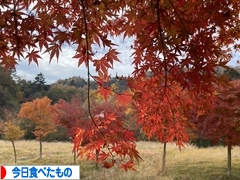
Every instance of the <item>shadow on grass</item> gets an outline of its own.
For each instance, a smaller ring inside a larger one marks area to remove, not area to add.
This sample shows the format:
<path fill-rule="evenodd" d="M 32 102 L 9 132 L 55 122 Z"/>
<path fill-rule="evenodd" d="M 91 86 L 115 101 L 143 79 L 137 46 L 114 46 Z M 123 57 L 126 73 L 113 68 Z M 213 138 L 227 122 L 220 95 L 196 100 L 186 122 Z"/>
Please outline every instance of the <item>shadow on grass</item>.
<path fill-rule="evenodd" d="M 201 164 L 192 164 L 175 165 L 174 167 L 167 169 L 167 171 L 163 173 L 162 172 L 162 176 L 167 177 L 173 177 L 170 179 L 177 180 L 239 180 L 240 178 L 240 168 L 238 167 L 232 167 L 232 176 L 228 177 L 226 174 L 226 166 L 220 165 L 222 166 L 217 166 L 211 163 L 205 163 L 205 162 Z"/>

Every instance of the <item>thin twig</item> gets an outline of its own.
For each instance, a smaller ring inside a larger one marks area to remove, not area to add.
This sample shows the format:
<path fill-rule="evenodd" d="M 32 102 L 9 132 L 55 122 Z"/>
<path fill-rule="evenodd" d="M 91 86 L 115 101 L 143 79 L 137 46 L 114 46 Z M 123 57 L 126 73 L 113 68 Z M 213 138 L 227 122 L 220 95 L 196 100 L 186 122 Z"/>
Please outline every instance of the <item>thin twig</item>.
<path fill-rule="evenodd" d="M 87 77 L 88 85 L 87 93 L 88 109 L 88 113 L 90 117 L 94 124 L 97 128 L 103 137 L 104 137 L 104 135 L 98 127 L 97 123 L 95 121 L 91 112 L 91 108 L 90 95 L 90 82 L 91 84 L 90 79 L 91 75 L 90 72 L 89 51 L 89 44 L 88 35 L 87 18 L 86 13 L 85 11 L 86 7 L 84 3 L 84 0 L 79 0 L 82 6 L 83 15 L 84 21 L 85 34 L 86 40 L 86 50 L 87 62 L 88 60 L 87 65 L 87 75 L 88 79 Z"/>
<path fill-rule="evenodd" d="M 157 0 L 156 8 L 157 12 L 157 18 L 158 32 L 160 33 L 158 33 L 161 40 L 161 42 L 163 49 L 164 50 L 168 49 L 167 48 L 164 43 L 163 34 L 163 30 L 160 23 L 161 23 L 161 20 L 159 6 L 159 1 Z M 167 83 L 168 74 L 166 73 L 168 72 L 167 68 L 167 64 L 165 54 L 163 50 L 163 55 L 164 67 L 164 78 L 165 76 L 164 81 L 165 79 L 164 86 L 164 90 L 163 97 L 165 93 L 166 93 Z"/>
<path fill-rule="evenodd" d="M 86 45 L 87 61 L 88 61 L 87 64 L 87 75 L 88 79 L 87 77 L 88 83 L 87 95 L 88 109 L 88 113 L 94 125 L 97 129 L 103 138 L 105 138 L 105 136 L 98 126 L 94 119 L 92 113 L 91 114 L 91 109 L 90 92 L 90 77 L 91 79 L 90 67 L 89 50 L 89 45 L 88 34 L 87 19 L 86 12 L 86 8 L 87 8 L 84 3 L 84 0 L 79 0 L 79 4 L 83 5 L 82 6 L 83 15 L 84 21 L 85 34 L 86 40 Z M 111 151 L 108 145 L 107 148 L 109 152 L 113 159 L 114 159 L 114 156 Z"/>
<path fill-rule="evenodd" d="M 156 113 L 158 110 L 160 106 L 161 101 L 166 94 L 167 88 L 167 82 L 168 76 L 167 63 L 165 55 L 165 52 L 164 51 L 168 48 L 165 46 L 164 39 L 163 30 L 160 23 L 161 23 L 161 20 L 159 6 L 159 0 L 157 0 L 156 4 L 157 18 L 157 22 L 158 34 L 163 50 L 163 55 L 164 71 L 164 88 L 162 96 L 159 101 L 158 105 L 154 112 L 150 113 L 152 114 Z"/>
<path fill-rule="evenodd" d="M 178 17 L 184 28 L 188 35 L 189 33 L 189 32 L 184 22 L 183 21 L 183 20 L 179 14 L 177 10 L 171 1 L 172 0 L 168 0 L 174 11 Z"/>

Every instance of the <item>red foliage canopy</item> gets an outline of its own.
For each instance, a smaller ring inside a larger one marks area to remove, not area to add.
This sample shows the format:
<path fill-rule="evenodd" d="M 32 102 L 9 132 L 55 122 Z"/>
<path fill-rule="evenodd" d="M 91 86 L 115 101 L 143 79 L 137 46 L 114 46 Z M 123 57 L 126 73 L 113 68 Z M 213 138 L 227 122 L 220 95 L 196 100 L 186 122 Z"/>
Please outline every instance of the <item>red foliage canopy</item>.
<path fill-rule="evenodd" d="M 125 169 L 130 169 L 134 170 L 133 166 L 135 159 L 138 163 L 140 157 L 138 152 L 136 149 L 135 139 L 132 132 L 128 130 L 124 127 L 124 106 L 117 106 L 113 103 L 99 102 L 92 103 L 92 111 L 93 119 L 88 115 L 87 111 L 79 99 L 75 98 L 69 104 L 63 100 L 61 100 L 52 107 L 54 119 L 57 123 L 64 126 L 68 128 L 69 132 L 69 135 L 73 138 L 74 146 L 73 150 L 77 150 L 78 156 L 82 156 L 86 155 L 88 159 L 92 159 L 96 161 L 102 162 L 104 167 L 109 168 L 116 163 L 121 167 Z M 126 156 L 128 156 L 127 161 L 123 161 Z M 115 158 L 116 155 L 119 158 Z M 98 152 L 97 154 L 94 152 Z"/>
<path fill-rule="evenodd" d="M 240 99 L 240 80 L 235 80 L 230 82 L 230 85 L 226 87 L 217 87 L 217 92 L 216 97 L 213 102 L 213 109 L 206 112 L 198 118 L 195 122 L 196 126 L 203 137 L 207 139 L 211 140 L 216 143 L 222 140 L 224 144 L 230 147 L 236 145 L 240 145 L 240 103 L 239 105 Z"/>

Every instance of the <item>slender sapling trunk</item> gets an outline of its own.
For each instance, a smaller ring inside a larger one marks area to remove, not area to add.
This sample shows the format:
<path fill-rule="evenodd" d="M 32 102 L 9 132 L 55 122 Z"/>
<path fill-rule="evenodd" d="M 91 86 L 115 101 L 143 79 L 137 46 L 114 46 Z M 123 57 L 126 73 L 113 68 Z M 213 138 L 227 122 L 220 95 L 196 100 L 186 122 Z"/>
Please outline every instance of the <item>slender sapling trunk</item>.
<path fill-rule="evenodd" d="M 99 159 L 98 158 L 99 154 L 99 150 L 96 149 L 96 166 L 95 166 L 97 170 L 98 166 L 98 163 Z"/>
<path fill-rule="evenodd" d="M 41 135 L 39 140 L 40 144 L 40 160 L 42 157 L 42 142 Z"/>
<path fill-rule="evenodd" d="M 76 149 L 74 149 L 74 164 L 76 164 L 76 156 L 77 152 L 76 154 Z"/>
<path fill-rule="evenodd" d="M 13 146 L 14 153 L 15 161 L 14 160 L 15 164 L 17 161 L 17 157 L 15 145 L 14 141 L 11 140 L 11 142 Z"/>
<path fill-rule="evenodd" d="M 163 149 L 162 163 L 162 172 L 164 172 L 166 163 L 166 144 L 168 143 L 164 142 Z"/>
<path fill-rule="evenodd" d="M 231 176 L 231 145 L 228 145 L 227 148 L 227 176 Z"/>

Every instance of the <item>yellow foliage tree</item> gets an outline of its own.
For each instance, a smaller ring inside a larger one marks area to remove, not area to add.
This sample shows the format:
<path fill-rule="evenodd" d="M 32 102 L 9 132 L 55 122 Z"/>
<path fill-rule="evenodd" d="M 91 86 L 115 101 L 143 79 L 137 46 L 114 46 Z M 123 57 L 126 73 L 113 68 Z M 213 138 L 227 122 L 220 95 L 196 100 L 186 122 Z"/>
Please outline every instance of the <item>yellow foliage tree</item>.
<path fill-rule="evenodd" d="M 55 131 L 56 126 L 55 125 L 52 118 L 51 114 L 51 110 L 50 108 L 51 104 L 51 100 L 47 97 L 44 97 L 40 99 L 38 98 L 36 99 L 31 102 L 27 102 L 23 104 L 18 114 L 19 117 L 28 119 L 32 121 L 35 125 L 34 135 L 35 135 L 37 140 L 39 140 L 40 144 L 40 158 L 42 158 L 42 138 L 46 137 L 49 133 Z"/>
<path fill-rule="evenodd" d="M 15 141 L 22 138 L 24 135 L 25 131 L 20 129 L 20 127 L 16 125 L 11 121 L 7 122 L 6 121 L 3 125 L 3 134 L 5 138 L 6 139 L 10 141 L 12 143 L 14 152 L 15 162 L 16 164 L 17 158 L 17 157 L 15 145 Z"/>

